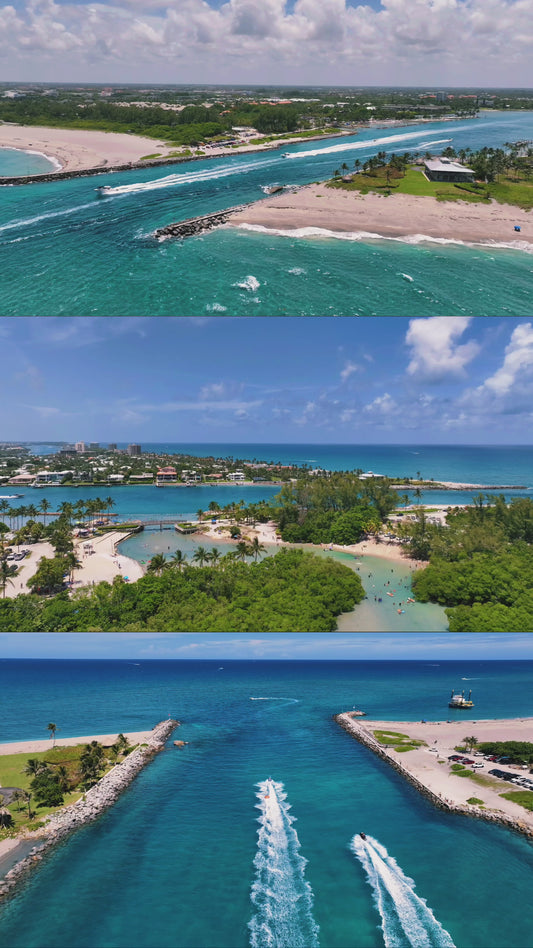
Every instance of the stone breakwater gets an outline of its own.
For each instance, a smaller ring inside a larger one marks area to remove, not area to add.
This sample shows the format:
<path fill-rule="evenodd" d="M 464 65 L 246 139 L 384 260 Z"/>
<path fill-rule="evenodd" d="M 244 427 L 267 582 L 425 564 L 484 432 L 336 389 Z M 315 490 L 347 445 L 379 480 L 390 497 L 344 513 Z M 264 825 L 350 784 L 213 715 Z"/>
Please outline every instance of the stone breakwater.
<path fill-rule="evenodd" d="M 73 831 L 97 818 L 106 809 L 112 805 L 137 774 L 150 760 L 155 754 L 163 750 L 165 742 L 180 723 L 172 718 L 156 724 L 146 745 L 136 748 L 121 762 L 117 764 L 77 801 L 49 818 L 45 827 L 25 838 L 36 838 L 36 844 L 29 854 L 12 868 L 0 882 L 0 899 L 8 894 L 26 872 L 37 864 L 47 850 Z"/>
<path fill-rule="evenodd" d="M 204 232 L 226 223 L 231 216 L 236 212 L 248 207 L 252 202 L 231 207 L 221 211 L 169 224 L 154 231 L 151 236 L 160 241 L 172 238 L 183 238 L 197 235 Z"/>
<path fill-rule="evenodd" d="M 463 805 L 444 798 L 430 789 L 404 766 L 399 760 L 395 759 L 387 749 L 357 721 L 354 721 L 350 713 L 342 713 L 334 716 L 335 721 L 354 738 L 386 762 L 418 791 L 439 809 L 484 820 L 488 822 L 501 824 L 533 839 L 533 832 L 529 826 L 522 822 L 504 814 L 485 810 L 475 805 Z"/>

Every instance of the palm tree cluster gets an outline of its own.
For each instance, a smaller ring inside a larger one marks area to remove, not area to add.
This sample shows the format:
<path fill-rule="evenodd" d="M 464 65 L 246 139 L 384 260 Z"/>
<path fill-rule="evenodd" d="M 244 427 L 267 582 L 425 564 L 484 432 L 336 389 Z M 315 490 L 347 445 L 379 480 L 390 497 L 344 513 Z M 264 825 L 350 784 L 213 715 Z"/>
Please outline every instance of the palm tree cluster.
<path fill-rule="evenodd" d="M 191 558 L 193 563 L 200 567 L 209 566 L 224 569 L 233 562 L 238 561 L 245 562 L 247 558 L 254 558 L 256 562 L 259 556 L 265 551 L 265 547 L 255 536 L 250 544 L 243 540 L 237 542 L 235 550 L 223 555 L 215 546 L 208 550 L 201 544 L 197 547 Z M 162 554 L 154 554 L 146 570 L 160 576 L 163 570 L 176 569 L 180 572 L 190 564 L 186 564 L 187 556 L 179 549 L 168 559 Z"/>

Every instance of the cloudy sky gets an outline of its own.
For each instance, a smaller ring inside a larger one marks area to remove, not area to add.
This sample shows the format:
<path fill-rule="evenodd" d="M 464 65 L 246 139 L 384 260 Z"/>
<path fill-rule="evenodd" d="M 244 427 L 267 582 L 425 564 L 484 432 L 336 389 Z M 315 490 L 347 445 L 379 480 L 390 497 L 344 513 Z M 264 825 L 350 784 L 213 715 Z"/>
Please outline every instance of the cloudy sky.
<path fill-rule="evenodd" d="M 240 659 L 267 660 L 299 659 L 328 660 L 480 660 L 533 660 L 533 635 L 522 633 L 455 634 L 451 633 L 328 633 L 270 633 L 255 637 L 244 633 L 168 633 L 0 633 L 0 658 L 68 658 L 203 659 L 231 660 Z"/>
<path fill-rule="evenodd" d="M 235 0 L 77 0 L 57 3 L 52 0 L 18 0 L 0 7 L 0 49 L 3 81 L 46 81 L 204 83 L 364 84 L 512 86 L 530 86 L 530 65 L 533 48 L 533 0 L 367 0 Z"/>
<path fill-rule="evenodd" d="M 122 317 L 59 317 L 0 319 L 0 342 L 4 362 L 0 382 L 2 403 L 10 407 L 1 420 L 3 440 L 185 442 L 371 444 L 531 444 L 533 425 L 533 322 L 517 317 L 290 317 L 213 317 L 190 318 Z"/>

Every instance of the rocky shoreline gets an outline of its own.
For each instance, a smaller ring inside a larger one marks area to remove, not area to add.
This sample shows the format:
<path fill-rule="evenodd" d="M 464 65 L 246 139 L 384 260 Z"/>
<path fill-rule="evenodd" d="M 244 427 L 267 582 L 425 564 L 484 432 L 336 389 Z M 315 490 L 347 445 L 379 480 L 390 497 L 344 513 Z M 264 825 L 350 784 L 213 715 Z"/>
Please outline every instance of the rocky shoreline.
<path fill-rule="evenodd" d="M 97 818 L 106 809 L 113 804 L 138 773 L 150 760 L 156 754 L 164 749 L 165 742 L 180 723 L 172 718 L 155 725 L 147 745 L 138 747 L 121 762 L 117 764 L 75 803 L 68 806 L 48 819 L 47 826 L 20 839 L 35 839 L 36 843 L 28 855 L 14 866 L 0 881 L 0 900 L 10 893 L 24 875 L 42 859 L 44 853 L 72 832 Z"/>
<path fill-rule="evenodd" d="M 236 212 L 249 206 L 251 202 L 228 208 L 224 210 L 193 218 L 169 224 L 153 232 L 151 236 L 160 241 L 172 238 L 183 238 L 200 234 L 226 223 L 231 216 Z"/>
<path fill-rule="evenodd" d="M 350 713 L 334 714 L 334 720 L 350 735 L 386 762 L 437 808 L 443 810 L 465 816 L 472 817 L 493 823 L 497 823 L 533 839 L 533 832 L 525 823 L 508 816 L 483 809 L 473 804 L 464 805 L 450 801 L 444 798 L 431 790 L 405 767 L 400 761 L 396 759 L 361 725 L 353 719 Z"/>

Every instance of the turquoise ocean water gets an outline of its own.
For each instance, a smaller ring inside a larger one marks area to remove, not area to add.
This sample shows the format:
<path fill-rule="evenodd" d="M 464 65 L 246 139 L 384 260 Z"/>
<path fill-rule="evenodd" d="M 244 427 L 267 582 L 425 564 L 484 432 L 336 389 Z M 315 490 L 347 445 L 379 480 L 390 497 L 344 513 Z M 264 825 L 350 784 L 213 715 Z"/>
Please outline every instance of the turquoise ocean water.
<path fill-rule="evenodd" d="M 313 239 L 224 228 L 184 241 L 155 242 L 150 236 L 154 229 L 171 222 L 262 198 L 264 187 L 274 184 L 302 184 L 330 177 L 339 165 L 369 156 L 381 149 L 389 152 L 438 150 L 450 138 L 454 147 L 502 146 L 505 141 L 533 138 L 533 114 L 525 112 L 483 113 L 478 119 L 385 129 L 366 129 L 357 136 L 288 146 L 289 159 L 283 159 L 281 150 L 66 180 L 6 188 L 0 190 L 0 242 L 4 268 L 3 311 L 14 315 L 133 315 L 193 315 L 225 313 L 233 315 L 460 315 L 530 315 L 532 255 L 513 249 L 494 250 L 436 243 L 337 238 L 325 233 Z M 95 200 L 94 187 L 106 184 L 118 190 L 105 200 Z"/>
<path fill-rule="evenodd" d="M 171 714 L 184 722 L 178 736 L 191 743 L 180 752 L 170 745 L 146 768 L 109 812 L 55 849 L 0 911 L 0 941 L 11 948 L 243 948 L 248 945 L 264 948 L 380 948 L 384 945 L 424 948 L 453 944 L 459 948 L 530 948 L 533 871 L 532 844 L 509 831 L 437 811 L 391 769 L 343 732 L 332 720 L 333 714 L 359 705 L 377 718 L 405 720 L 459 718 L 458 738 L 476 729 L 461 713 L 447 709 L 448 693 L 469 678 L 478 718 L 532 715 L 532 662 L 164 662 L 136 661 L 5 661 L 0 663 L 0 715 L 3 741 L 46 737 L 46 721 L 56 720 L 63 736 L 145 729 Z M 374 865 L 373 875 L 351 840 L 363 830 L 371 839 L 367 854 Z M 412 935 L 400 934 L 403 921 Z"/>
<path fill-rule="evenodd" d="M 28 151 L 22 151 L 17 149 L 5 148 L 0 148 L 0 176 L 10 177 L 49 173 L 58 170 L 57 164 L 38 152 Z"/>

